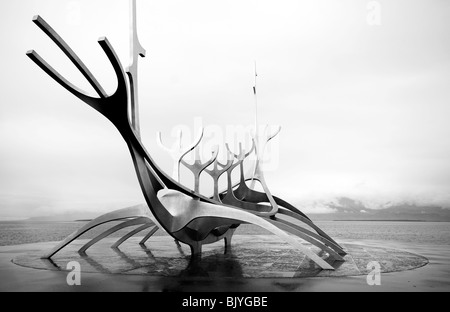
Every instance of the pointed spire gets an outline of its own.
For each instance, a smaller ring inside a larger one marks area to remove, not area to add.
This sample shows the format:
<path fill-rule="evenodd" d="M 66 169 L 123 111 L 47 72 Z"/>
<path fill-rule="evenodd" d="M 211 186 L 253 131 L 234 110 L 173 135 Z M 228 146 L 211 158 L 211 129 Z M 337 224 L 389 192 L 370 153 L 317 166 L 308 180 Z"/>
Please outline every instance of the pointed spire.
<path fill-rule="evenodd" d="M 131 98 L 131 123 L 138 136 L 140 136 L 139 109 L 138 100 L 138 56 L 145 57 L 146 53 L 145 49 L 141 45 L 138 38 L 137 33 L 136 0 L 130 0 L 130 53 L 131 63 L 127 70 L 128 75 L 130 80 Z"/>

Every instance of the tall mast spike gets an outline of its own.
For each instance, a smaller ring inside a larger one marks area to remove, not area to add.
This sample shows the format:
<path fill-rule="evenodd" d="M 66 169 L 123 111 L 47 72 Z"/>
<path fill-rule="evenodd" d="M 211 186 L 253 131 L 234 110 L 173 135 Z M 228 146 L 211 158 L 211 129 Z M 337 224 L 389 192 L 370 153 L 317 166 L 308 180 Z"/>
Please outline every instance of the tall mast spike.
<path fill-rule="evenodd" d="M 146 53 L 145 49 L 141 45 L 138 38 L 137 31 L 137 23 L 136 4 L 136 0 L 130 0 L 130 55 L 131 63 L 127 70 L 127 73 L 130 81 L 131 97 L 131 123 L 138 136 L 140 137 L 139 109 L 138 100 L 138 56 L 145 57 Z"/>
<path fill-rule="evenodd" d="M 255 181 L 254 180 L 259 160 L 259 132 L 258 113 L 257 92 L 256 93 L 257 78 L 257 74 L 256 59 L 254 62 L 254 85 L 253 89 L 254 93 L 255 111 L 255 115 L 254 136 L 255 152 L 256 158 L 255 162 L 251 179 L 251 183 L 253 189 Z"/>

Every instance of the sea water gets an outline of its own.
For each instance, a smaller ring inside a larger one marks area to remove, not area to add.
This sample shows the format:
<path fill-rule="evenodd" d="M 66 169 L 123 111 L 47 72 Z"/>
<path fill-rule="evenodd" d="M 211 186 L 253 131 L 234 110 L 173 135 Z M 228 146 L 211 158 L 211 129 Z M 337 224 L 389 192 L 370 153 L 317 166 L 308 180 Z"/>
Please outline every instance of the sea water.
<path fill-rule="evenodd" d="M 386 221 L 316 221 L 315 224 L 325 231 L 331 237 L 338 241 L 341 239 L 390 241 L 419 244 L 450 245 L 450 222 L 420 222 Z M 0 246 L 24 244 L 29 243 L 52 241 L 60 241 L 76 230 L 84 225 L 86 221 L 61 222 L 55 221 L 47 222 L 45 221 L 0 221 Z M 269 233 L 254 226 L 246 225 L 242 225 L 237 229 L 236 234 L 269 234 Z M 79 238 L 91 238 L 117 223 L 111 223 L 108 225 L 103 225 L 85 234 Z M 118 237 L 125 235 L 133 228 L 128 228 L 117 232 L 111 236 Z M 159 231 L 154 235 L 166 235 L 163 231 Z M 142 231 L 141 236 L 146 235 L 145 231 Z"/>

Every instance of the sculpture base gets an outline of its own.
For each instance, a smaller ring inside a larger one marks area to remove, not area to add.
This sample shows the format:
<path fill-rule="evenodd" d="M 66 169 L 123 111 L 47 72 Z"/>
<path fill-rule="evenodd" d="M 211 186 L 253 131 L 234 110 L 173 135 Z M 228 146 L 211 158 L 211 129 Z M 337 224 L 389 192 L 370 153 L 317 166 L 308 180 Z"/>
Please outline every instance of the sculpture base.
<path fill-rule="evenodd" d="M 366 275 L 374 269 L 367 266 L 370 261 L 377 261 L 380 265 L 381 273 L 394 272 L 409 270 L 426 265 L 428 261 L 425 257 L 405 251 L 374 246 L 370 247 L 353 243 L 344 243 L 343 246 L 348 253 L 345 257 L 345 262 L 337 262 L 331 263 L 336 270 L 322 270 L 312 261 L 286 243 L 281 242 L 275 235 L 236 235 L 233 240 L 232 250 L 225 250 L 223 241 L 204 246 L 203 256 L 191 261 L 189 246 L 182 244 L 178 246 L 170 236 L 157 236 L 152 238 L 144 245 L 139 245 L 140 237 L 136 237 L 131 239 L 117 249 L 109 247 L 114 243 L 116 239 L 106 239 L 87 250 L 86 254 L 80 254 L 76 251 L 88 240 L 77 240 L 58 253 L 50 260 L 40 258 L 44 250 L 31 251 L 18 256 L 13 259 L 13 263 L 29 268 L 59 271 L 65 271 L 67 264 L 72 261 L 79 261 L 82 273 L 103 273 L 127 275 L 140 275 L 160 277 L 178 277 L 198 279 L 203 279 L 289 278 L 320 277 L 336 277 Z"/>

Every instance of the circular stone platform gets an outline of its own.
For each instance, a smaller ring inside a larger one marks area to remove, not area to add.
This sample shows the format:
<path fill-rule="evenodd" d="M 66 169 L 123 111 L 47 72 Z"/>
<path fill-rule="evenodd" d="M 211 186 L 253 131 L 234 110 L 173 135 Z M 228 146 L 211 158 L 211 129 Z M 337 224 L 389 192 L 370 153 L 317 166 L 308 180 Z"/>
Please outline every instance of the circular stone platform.
<path fill-rule="evenodd" d="M 231 250 L 225 251 L 223 240 L 216 243 L 204 246 L 202 258 L 191 262 L 189 246 L 182 244 L 178 246 L 170 236 L 154 236 L 144 245 L 138 245 L 141 238 L 137 237 L 128 240 L 117 249 L 109 248 L 118 238 L 107 238 L 88 249 L 85 255 L 77 252 L 88 240 L 78 240 L 65 247 L 50 260 L 39 258 L 46 250 L 30 252 L 13 258 L 13 263 L 21 266 L 38 269 L 53 270 L 65 270 L 68 263 L 72 261 L 79 261 L 83 273 L 135 274 L 142 275 L 170 277 L 217 278 L 290 278 L 336 276 L 347 276 L 366 275 L 374 269 L 366 266 L 373 261 L 377 261 L 381 268 L 381 273 L 396 272 L 414 269 L 426 265 L 429 261 L 423 256 L 400 250 L 349 243 L 342 244 L 347 253 L 345 257 L 345 262 L 326 259 L 336 270 L 322 270 L 314 263 L 301 253 L 272 235 L 235 235 L 233 239 Z M 318 253 L 320 251 L 314 247 L 313 250 Z"/>

